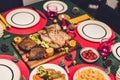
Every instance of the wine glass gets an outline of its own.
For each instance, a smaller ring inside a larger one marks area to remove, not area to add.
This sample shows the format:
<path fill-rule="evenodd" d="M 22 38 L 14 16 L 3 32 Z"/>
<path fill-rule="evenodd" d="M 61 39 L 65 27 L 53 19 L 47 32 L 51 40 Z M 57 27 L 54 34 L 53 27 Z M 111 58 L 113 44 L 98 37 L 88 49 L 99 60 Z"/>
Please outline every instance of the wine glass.
<path fill-rule="evenodd" d="M 108 55 L 110 54 L 111 50 L 111 44 L 108 38 L 103 38 L 100 43 L 98 49 L 100 54 L 103 58 L 103 60 L 106 60 Z"/>
<path fill-rule="evenodd" d="M 52 5 L 48 5 L 50 6 L 47 6 L 47 12 L 48 18 L 49 20 L 53 20 L 57 17 L 58 11 L 57 10 L 57 6 Z"/>

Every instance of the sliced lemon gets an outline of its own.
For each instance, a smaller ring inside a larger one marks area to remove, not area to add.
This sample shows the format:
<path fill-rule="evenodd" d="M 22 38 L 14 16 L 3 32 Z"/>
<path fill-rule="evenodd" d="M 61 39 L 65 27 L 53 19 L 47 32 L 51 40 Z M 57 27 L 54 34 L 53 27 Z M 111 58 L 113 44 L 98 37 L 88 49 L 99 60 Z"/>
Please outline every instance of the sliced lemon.
<path fill-rule="evenodd" d="M 18 36 L 17 35 L 14 39 L 15 44 L 16 43 L 20 43 L 22 40 L 22 38 Z"/>
<path fill-rule="evenodd" d="M 76 45 L 76 41 L 74 40 L 70 40 L 69 43 L 70 46 L 75 47 Z"/>
<path fill-rule="evenodd" d="M 49 57 L 54 55 L 54 48 L 50 48 L 52 47 L 48 48 L 47 47 L 46 52 Z"/>

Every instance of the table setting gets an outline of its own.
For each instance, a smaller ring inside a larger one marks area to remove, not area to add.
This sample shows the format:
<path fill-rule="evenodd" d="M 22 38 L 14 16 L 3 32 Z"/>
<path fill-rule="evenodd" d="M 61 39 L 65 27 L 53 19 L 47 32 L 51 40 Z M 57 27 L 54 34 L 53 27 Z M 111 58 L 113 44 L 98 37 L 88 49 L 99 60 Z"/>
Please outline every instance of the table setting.
<path fill-rule="evenodd" d="M 120 62 L 119 64 L 120 58 L 120 35 L 111 29 L 108 25 L 103 22 L 99 21 L 95 19 L 86 12 L 75 5 L 68 0 L 50 0 L 48 1 L 43 1 L 23 7 L 15 8 L 7 11 L 0 14 L 0 72 L 0 77 L 4 80 L 89 80 L 120 80 L 120 75 L 119 71 Z M 6 75 L 10 75 L 7 78 Z"/>

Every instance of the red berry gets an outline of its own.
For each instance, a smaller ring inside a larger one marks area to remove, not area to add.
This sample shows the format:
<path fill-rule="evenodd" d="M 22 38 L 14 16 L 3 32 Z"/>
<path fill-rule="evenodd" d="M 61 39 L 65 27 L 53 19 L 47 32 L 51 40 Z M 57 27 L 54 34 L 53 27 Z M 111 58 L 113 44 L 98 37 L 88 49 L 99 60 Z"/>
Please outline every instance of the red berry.
<path fill-rule="evenodd" d="M 42 56 L 45 58 L 48 58 L 48 55 L 46 53 Z"/>

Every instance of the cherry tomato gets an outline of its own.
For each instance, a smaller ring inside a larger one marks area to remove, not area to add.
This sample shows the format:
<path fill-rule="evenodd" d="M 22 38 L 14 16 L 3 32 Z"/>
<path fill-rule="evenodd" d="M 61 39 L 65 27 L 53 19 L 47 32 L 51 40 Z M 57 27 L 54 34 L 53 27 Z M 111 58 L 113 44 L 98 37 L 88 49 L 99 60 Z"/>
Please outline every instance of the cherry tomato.
<path fill-rule="evenodd" d="M 97 57 L 96 53 L 93 57 L 94 57 L 95 60 Z"/>
<path fill-rule="evenodd" d="M 57 51 L 60 52 L 62 51 L 61 48 L 58 48 Z"/>
<path fill-rule="evenodd" d="M 48 55 L 46 53 L 42 56 L 45 58 L 48 58 Z"/>
<path fill-rule="evenodd" d="M 97 58 L 97 55 L 91 50 L 87 50 L 83 52 L 82 55 L 85 59 L 92 60 Z"/>

